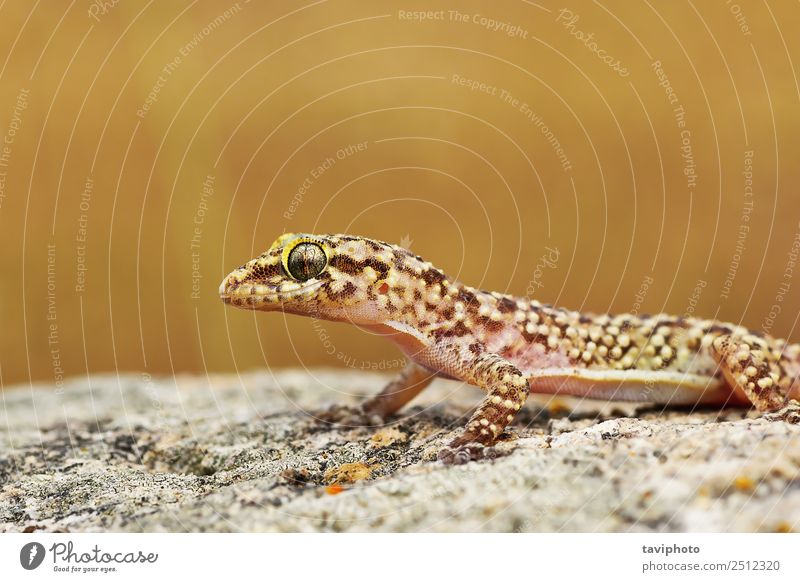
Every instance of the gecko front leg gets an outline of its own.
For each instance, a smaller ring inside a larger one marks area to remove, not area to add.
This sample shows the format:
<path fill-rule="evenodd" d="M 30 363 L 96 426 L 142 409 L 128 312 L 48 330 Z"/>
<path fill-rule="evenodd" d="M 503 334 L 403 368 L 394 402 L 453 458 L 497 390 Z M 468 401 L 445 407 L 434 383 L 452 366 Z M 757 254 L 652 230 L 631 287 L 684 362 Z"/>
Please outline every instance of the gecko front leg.
<path fill-rule="evenodd" d="M 387 384 L 381 392 L 356 407 L 335 405 L 321 415 L 322 419 L 350 426 L 372 426 L 384 424 L 385 420 L 397 412 L 429 385 L 433 378 L 432 372 L 412 361 L 407 364 L 398 377 Z"/>
<path fill-rule="evenodd" d="M 466 424 L 461 434 L 439 452 L 438 459 L 447 464 L 460 464 L 486 457 L 493 456 L 492 446 L 526 401 L 529 391 L 528 380 L 517 367 L 496 353 L 484 352 L 461 347 L 457 345 L 439 345 L 432 359 L 444 373 L 475 385 L 488 393 Z"/>

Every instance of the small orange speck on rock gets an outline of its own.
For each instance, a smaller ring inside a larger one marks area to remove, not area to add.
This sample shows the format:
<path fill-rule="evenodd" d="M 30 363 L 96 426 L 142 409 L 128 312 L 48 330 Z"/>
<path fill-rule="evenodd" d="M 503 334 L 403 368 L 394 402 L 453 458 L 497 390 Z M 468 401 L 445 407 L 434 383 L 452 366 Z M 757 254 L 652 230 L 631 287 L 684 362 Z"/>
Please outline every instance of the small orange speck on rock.
<path fill-rule="evenodd" d="M 745 476 L 740 476 L 735 479 L 733 483 L 734 487 L 738 490 L 743 491 L 750 491 L 754 488 L 756 483 L 750 478 Z"/>
<path fill-rule="evenodd" d="M 340 493 L 344 491 L 346 489 L 340 485 L 336 484 L 332 485 L 330 485 L 325 488 L 326 493 L 330 495 L 335 495 Z"/>

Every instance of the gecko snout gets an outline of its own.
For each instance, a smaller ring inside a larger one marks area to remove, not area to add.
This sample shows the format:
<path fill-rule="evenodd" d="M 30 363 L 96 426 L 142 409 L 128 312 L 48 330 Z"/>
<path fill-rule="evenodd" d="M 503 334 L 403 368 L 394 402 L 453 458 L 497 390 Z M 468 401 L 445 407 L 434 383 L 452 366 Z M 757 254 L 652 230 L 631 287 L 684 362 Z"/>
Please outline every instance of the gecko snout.
<path fill-rule="evenodd" d="M 232 300 L 243 292 L 241 291 L 247 291 L 249 295 L 249 289 L 247 290 L 243 289 L 243 282 L 246 278 L 246 274 L 242 268 L 239 268 L 228 274 L 222 281 L 219 287 L 219 295 L 221 300 L 226 304 L 236 303 Z"/>
<path fill-rule="evenodd" d="M 263 276 L 258 274 L 259 264 L 257 259 L 247 264 L 233 271 L 223 279 L 219 287 L 220 298 L 225 304 L 244 309 L 270 310 L 283 309 L 282 304 L 287 303 L 299 302 L 313 294 L 322 281 L 317 281 L 313 284 L 304 287 L 293 281 L 287 281 L 280 277 L 276 282 L 265 281 Z"/>
<path fill-rule="evenodd" d="M 228 295 L 227 290 L 229 279 L 227 275 L 222 281 L 220 285 L 218 290 L 220 298 L 226 304 L 230 303 L 230 298 Z"/>

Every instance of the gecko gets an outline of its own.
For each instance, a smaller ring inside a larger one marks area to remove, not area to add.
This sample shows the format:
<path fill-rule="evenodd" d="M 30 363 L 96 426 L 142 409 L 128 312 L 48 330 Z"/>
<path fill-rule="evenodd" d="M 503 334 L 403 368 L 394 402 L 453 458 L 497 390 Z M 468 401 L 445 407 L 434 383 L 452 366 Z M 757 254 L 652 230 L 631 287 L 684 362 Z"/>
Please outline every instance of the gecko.
<path fill-rule="evenodd" d="M 381 392 L 357 407 L 332 407 L 331 418 L 376 426 L 399 411 L 437 377 L 462 381 L 482 389 L 486 394 L 458 435 L 438 452 L 437 458 L 446 464 L 460 464 L 497 455 L 493 446 L 531 394 L 556 394 L 607 400 L 619 400 L 669 405 L 752 406 L 763 412 L 778 412 L 777 418 L 798 421 L 779 411 L 796 410 L 800 396 L 800 346 L 726 322 L 664 314 L 593 314 L 556 307 L 525 297 L 480 290 L 457 281 L 407 249 L 385 242 L 357 236 L 287 233 L 280 236 L 267 251 L 232 271 L 221 283 L 218 293 L 225 304 L 248 310 L 275 311 L 349 323 L 392 340 L 408 358 L 408 364 Z"/>

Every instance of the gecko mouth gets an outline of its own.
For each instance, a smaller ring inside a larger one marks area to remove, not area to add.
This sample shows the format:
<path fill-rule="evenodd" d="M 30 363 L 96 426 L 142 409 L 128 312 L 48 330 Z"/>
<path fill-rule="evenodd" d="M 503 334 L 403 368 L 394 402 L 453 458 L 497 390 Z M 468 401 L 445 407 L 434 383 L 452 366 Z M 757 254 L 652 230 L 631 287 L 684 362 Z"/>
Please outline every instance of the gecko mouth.
<path fill-rule="evenodd" d="M 219 291 L 220 298 L 224 304 L 246 309 L 258 309 L 273 305 L 278 305 L 286 301 L 310 296 L 324 281 L 318 280 L 298 288 L 281 290 L 273 286 L 258 284 L 241 283 L 234 286 L 229 285 L 229 281 L 227 277 L 220 286 Z"/>

